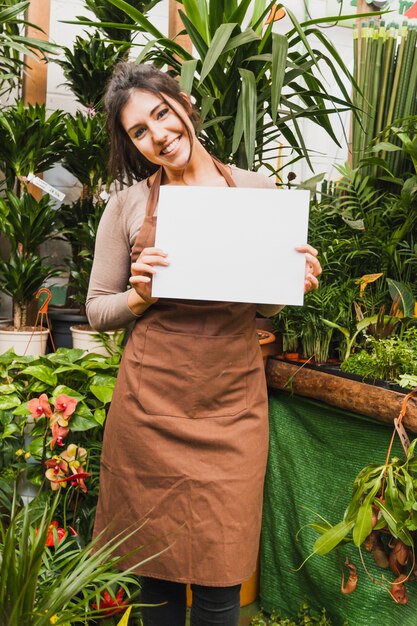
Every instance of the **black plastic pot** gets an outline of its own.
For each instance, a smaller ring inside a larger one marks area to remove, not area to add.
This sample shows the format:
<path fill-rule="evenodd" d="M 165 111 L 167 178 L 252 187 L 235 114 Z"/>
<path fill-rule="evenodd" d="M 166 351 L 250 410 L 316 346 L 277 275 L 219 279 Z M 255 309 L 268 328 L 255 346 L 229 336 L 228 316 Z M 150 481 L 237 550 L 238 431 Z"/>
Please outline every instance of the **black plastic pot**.
<path fill-rule="evenodd" d="M 52 329 L 52 336 L 54 344 L 56 348 L 63 347 L 68 348 L 72 348 L 72 335 L 70 329 L 71 326 L 78 324 L 84 324 L 88 321 L 86 316 L 79 313 L 77 309 L 65 308 L 49 308 L 48 313 Z"/>

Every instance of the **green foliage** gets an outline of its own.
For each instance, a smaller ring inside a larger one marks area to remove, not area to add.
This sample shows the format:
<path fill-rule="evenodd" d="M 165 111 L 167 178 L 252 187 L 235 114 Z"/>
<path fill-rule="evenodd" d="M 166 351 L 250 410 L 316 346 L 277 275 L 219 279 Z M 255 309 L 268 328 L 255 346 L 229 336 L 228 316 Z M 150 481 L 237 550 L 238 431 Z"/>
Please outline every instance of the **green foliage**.
<path fill-rule="evenodd" d="M 103 615 L 102 611 L 95 610 L 92 605 L 97 604 L 101 594 L 106 591 L 121 587 L 130 594 L 128 586 L 138 589 L 138 581 L 131 573 L 131 568 L 124 571 L 119 570 L 121 560 L 114 553 L 123 540 L 120 536 L 110 543 L 100 545 L 101 536 L 83 547 L 79 543 L 78 538 L 71 535 L 66 528 L 64 538 L 59 538 L 56 529 L 52 530 L 51 524 L 57 511 L 58 498 L 51 502 L 39 497 L 19 511 L 14 504 L 11 518 L 8 524 L 0 523 L 0 607 L 1 623 L 5 626 L 48 626 L 52 623 L 61 626 L 78 623 L 83 624 Z M 51 534 L 54 539 L 54 546 L 45 545 L 50 542 Z"/>
<path fill-rule="evenodd" d="M 85 0 L 85 6 L 96 16 L 98 23 L 86 19 L 78 16 L 79 23 L 99 28 L 109 39 L 117 40 L 128 43 L 132 42 L 133 34 L 136 29 L 134 28 L 135 22 L 126 12 L 113 5 L 109 2 L 104 2 L 101 0 Z M 161 0 L 128 0 L 127 5 L 139 11 L 146 15 L 152 8 L 158 4 Z"/>
<path fill-rule="evenodd" d="M 314 613 L 309 606 L 307 601 L 304 601 L 301 605 L 298 613 L 298 617 L 294 620 L 290 618 L 285 618 L 278 611 L 273 611 L 270 615 L 266 616 L 262 610 L 251 619 L 250 626 L 310 626 L 314 625 L 319 626 L 331 626 L 333 621 L 328 617 L 325 609 L 322 609 L 320 616 Z"/>
<path fill-rule="evenodd" d="M 10 191 L 6 191 L 5 197 L 0 198 L 0 226 L 2 231 L 11 245 L 11 251 L 7 259 L 0 259 L 0 289 L 13 298 L 14 322 L 16 330 L 26 323 L 26 309 L 46 280 L 60 274 L 60 270 L 43 263 L 38 248 L 44 242 L 57 236 L 57 213 L 48 195 L 45 195 L 38 201 L 25 190 L 20 197 Z"/>
<path fill-rule="evenodd" d="M 87 39 L 77 35 L 73 44 L 73 48 L 63 47 L 64 59 L 55 59 L 55 61 L 63 70 L 67 84 L 80 104 L 91 109 L 97 109 L 102 108 L 104 92 L 109 79 L 117 62 L 125 58 L 128 53 L 128 46 L 114 42 L 107 42 L 102 39 L 99 32 L 87 33 Z"/>
<path fill-rule="evenodd" d="M 82 195 L 83 199 L 87 196 L 93 197 L 97 200 L 102 188 L 108 189 L 111 180 L 107 172 L 107 166 L 109 154 L 109 142 L 103 113 L 97 112 L 85 113 L 77 112 L 75 116 L 67 115 L 65 119 L 66 133 L 68 140 L 67 147 L 63 161 L 63 166 L 80 181 L 83 187 Z"/>
<path fill-rule="evenodd" d="M 364 349 L 359 352 L 352 354 L 342 363 L 341 368 L 344 371 L 362 376 L 369 379 L 382 379 L 398 383 L 401 375 L 417 376 L 417 333 L 415 327 L 404 332 L 403 339 L 397 336 L 384 339 L 377 340 L 372 337 L 368 338 Z"/>
<path fill-rule="evenodd" d="M 414 550 L 414 543 L 413 534 L 417 529 L 417 505 L 414 486 L 417 476 L 417 459 L 413 456 L 417 438 L 411 443 L 406 459 L 392 458 L 382 465 L 372 464 L 365 466 L 359 473 L 355 479 L 351 498 L 343 516 L 343 520 L 334 526 L 323 528 L 323 533 L 316 541 L 313 548 L 313 553 L 323 555 L 334 549 L 344 540 L 352 541 L 357 547 L 361 546 L 373 531 L 384 531 Z"/>
<path fill-rule="evenodd" d="M 38 255 L 30 253 L 22 257 L 16 250 L 13 249 L 7 262 L 0 258 L 0 283 L 2 291 L 11 296 L 13 299 L 15 307 L 26 307 L 30 301 L 32 301 L 38 291 L 44 284 L 47 279 L 58 275 L 60 271 L 42 263 L 42 259 Z"/>
<path fill-rule="evenodd" d="M 101 449 L 102 431 L 115 383 L 121 356 L 120 351 L 115 350 L 112 356 L 107 358 L 90 353 L 85 355 L 82 350 L 61 348 L 56 352 L 41 357 L 31 356 L 18 357 L 9 351 L 0 356 L 0 500 L 7 509 L 10 496 L 10 487 L 24 471 L 30 482 L 39 488 L 50 488 L 45 479 L 45 461 L 56 453 L 49 448 L 48 424 L 45 416 L 41 416 L 31 428 L 31 443 L 26 442 L 25 435 L 29 417 L 28 401 L 45 394 L 53 401 L 62 394 L 75 398 L 78 402 L 70 422 L 70 432 L 65 440 L 67 445 L 74 443 L 88 450 L 86 469 L 91 475 L 88 480 L 88 493 L 70 490 L 66 507 L 66 519 L 87 541 L 91 535 L 96 500 L 98 492 L 99 462 Z"/>
<path fill-rule="evenodd" d="M 43 60 L 46 60 L 46 54 L 57 54 L 57 46 L 48 42 L 39 39 L 26 36 L 22 34 L 22 27 L 28 24 L 24 19 L 24 13 L 30 4 L 30 0 L 2 0 L 0 3 L 0 94 L 7 92 L 15 87 L 19 87 L 23 72 L 26 65 L 24 61 L 25 56 L 35 59 L 35 52 L 37 52 Z M 40 31 L 36 25 L 31 26 Z"/>
<path fill-rule="evenodd" d="M 21 253 L 36 253 L 42 243 L 57 236 L 58 214 L 48 194 L 42 196 L 40 200 L 37 200 L 25 190 L 20 197 L 10 191 L 6 191 L 5 196 L 0 198 L 0 221 L 1 229 L 13 248 L 17 249 L 19 245 Z"/>
<path fill-rule="evenodd" d="M 61 227 L 61 232 L 72 246 L 72 256 L 69 261 L 70 279 L 68 285 L 67 295 L 68 300 L 79 305 L 81 310 L 85 305 L 94 252 L 94 247 L 99 223 L 106 204 L 103 200 L 96 201 L 90 194 L 70 205 L 62 205 L 59 216 Z"/>
<path fill-rule="evenodd" d="M 173 74 L 180 77 L 182 87 L 189 90 L 202 114 L 202 140 L 208 150 L 224 162 L 232 162 L 249 169 L 256 168 L 271 159 L 277 150 L 276 141 L 281 138 L 296 151 L 296 158 L 309 158 L 298 123 L 298 119 L 307 118 L 322 128 L 337 142 L 330 121 L 330 114 L 351 108 L 350 98 L 340 79 L 340 73 L 350 75 L 336 50 L 316 25 L 322 20 L 313 20 L 299 24 L 290 9 L 286 8 L 290 23 L 288 31 L 285 36 L 272 32 L 272 24 L 262 24 L 274 3 L 264 0 L 256 4 L 255 9 L 247 1 L 187 0 L 182 3 L 186 11 L 180 11 L 181 19 L 197 53 L 195 58 L 177 43 L 165 37 L 142 13 L 123 0 L 109 0 L 133 19 L 137 30 L 146 32 L 149 40 L 139 57 L 138 61 L 153 61 L 158 67 L 169 66 Z M 336 98 L 327 92 L 320 75 L 321 66 L 326 66 L 335 78 L 343 94 L 342 98 Z M 316 40 L 323 44 L 326 53 L 313 49 L 309 43 Z"/>
<path fill-rule="evenodd" d="M 54 110 L 48 117 L 45 105 L 25 105 L 20 101 L 15 105 L 0 111 L 0 168 L 5 174 L 8 189 L 13 189 L 16 177 L 25 177 L 30 173 L 37 173 L 46 171 L 59 161 L 65 153 L 67 140 L 65 135 L 64 114 L 58 110 Z"/>

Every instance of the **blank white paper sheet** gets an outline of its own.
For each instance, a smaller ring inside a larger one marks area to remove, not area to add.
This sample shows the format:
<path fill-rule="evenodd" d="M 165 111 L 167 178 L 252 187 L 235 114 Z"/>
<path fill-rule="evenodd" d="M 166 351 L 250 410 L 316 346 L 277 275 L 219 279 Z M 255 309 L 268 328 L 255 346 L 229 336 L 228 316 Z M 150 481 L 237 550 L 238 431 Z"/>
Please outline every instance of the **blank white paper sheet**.
<path fill-rule="evenodd" d="M 305 255 L 294 250 L 296 246 L 304 245 L 307 240 L 309 201 L 309 191 L 247 188 L 180 186 L 161 186 L 159 199 L 155 246 L 167 252 L 170 265 L 166 267 L 158 267 L 153 282 L 152 293 L 153 297 L 269 304 L 302 305 L 303 299 L 305 264 Z"/>

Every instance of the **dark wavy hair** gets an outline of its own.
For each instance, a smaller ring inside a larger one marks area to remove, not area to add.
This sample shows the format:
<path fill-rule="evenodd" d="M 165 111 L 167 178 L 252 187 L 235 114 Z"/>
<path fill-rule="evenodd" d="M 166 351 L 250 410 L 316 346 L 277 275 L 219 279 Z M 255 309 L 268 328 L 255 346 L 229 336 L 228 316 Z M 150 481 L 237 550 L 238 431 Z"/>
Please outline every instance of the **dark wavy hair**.
<path fill-rule="evenodd" d="M 149 64 L 138 64 L 134 62 L 122 62 L 117 64 L 107 86 L 104 100 L 108 130 L 110 138 L 109 172 L 121 185 L 145 179 L 157 170 L 158 166 L 147 160 L 135 146 L 121 124 L 121 114 L 131 95 L 134 90 L 141 90 L 156 94 L 164 100 L 164 94 L 177 102 L 189 112 L 188 117 L 197 131 L 199 124 L 199 115 L 190 106 L 189 102 L 181 92 L 178 82 L 168 74 Z M 194 139 L 189 131 L 191 147 Z"/>

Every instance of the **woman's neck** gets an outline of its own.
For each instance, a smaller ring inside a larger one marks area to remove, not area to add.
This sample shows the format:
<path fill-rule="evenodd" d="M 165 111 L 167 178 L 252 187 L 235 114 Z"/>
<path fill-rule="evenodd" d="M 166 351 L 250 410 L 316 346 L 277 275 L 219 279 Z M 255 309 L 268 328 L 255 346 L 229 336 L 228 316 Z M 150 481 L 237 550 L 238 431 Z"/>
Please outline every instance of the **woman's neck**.
<path fill-rule="evenodd" d="M 198 140 L 194 142 L 192 156 L 185 170 L 175 170 L 168 168 L 164 168 L 162 178 L 162 184 L 169 185 L 211 186 L 221 184 L 224 180 L 214 164 L 211 156 Z"/>

